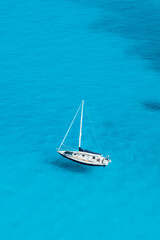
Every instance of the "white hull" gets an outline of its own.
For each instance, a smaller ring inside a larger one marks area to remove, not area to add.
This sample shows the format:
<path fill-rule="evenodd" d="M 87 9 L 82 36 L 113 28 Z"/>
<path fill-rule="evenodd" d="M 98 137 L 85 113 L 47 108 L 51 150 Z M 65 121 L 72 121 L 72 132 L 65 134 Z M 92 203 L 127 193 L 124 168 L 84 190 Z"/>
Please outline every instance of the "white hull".
<path fill-rule="evenodd" d="M 107 158 L 103 157 L 102 155 L 94 154 L 86 152 L 74 151 L 57 151 L 58 153 L 64 157 L 65 157 L 73 161 L 75 161 L 82 164 L 96 166 L 107 166 L 109 162 L 111 162 L 112 161 Z"/>

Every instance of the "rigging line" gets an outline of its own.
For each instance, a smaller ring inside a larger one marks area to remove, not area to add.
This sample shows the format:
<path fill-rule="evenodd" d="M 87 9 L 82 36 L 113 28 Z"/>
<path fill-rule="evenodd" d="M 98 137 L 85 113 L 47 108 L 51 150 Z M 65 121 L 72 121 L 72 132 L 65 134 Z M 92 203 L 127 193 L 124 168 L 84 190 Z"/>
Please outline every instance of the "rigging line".
<path fill-rule="evenodd" d="M 89 121 L 90 124 L 93 132 L 94 134 L 94 136 L 96 140 L 97 145 L 100 151 L 101 151 L 101 147 L 98 141 L 96 134 L 94 130 L 93 125 L 90 119 L 86 105 L 85 107 Z"/>
<path fill-rule="evenodd" d="M 63 144 L 63 145 L 67 151 L 69 151 L 71 150 L 67 147 L 69 146 L 67 146 Z"/>
<path fill-rule="evenodd" d="M 74 121 L 81 107 L 82 103 L 81 103 L 72 121 L 68 129 L 66 134 L 61 143 L 58 149 L 59 151 L 64 142 L 70 130 L 70 128 L 71 128 Z"/>
<path fill-rule="evenodd" d="M 64 144 L 63 143 L 64 148 L 65 146 L 67 150 L 77 151 L 77 149 L 75 149 Z"/>

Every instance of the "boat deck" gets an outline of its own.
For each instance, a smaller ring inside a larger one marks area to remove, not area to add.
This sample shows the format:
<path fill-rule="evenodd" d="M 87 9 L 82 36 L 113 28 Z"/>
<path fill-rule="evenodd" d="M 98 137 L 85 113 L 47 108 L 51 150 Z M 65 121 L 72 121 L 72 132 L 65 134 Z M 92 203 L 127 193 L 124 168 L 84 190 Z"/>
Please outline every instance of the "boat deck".
<path fill-rule="evenodd" d="M 110 161 L 109 159 L 102 156 L 103 155 L 94 154 L 86 152 L 74 151 L 58 151 L 58 153 L 62 155 L 62 156 L 67 158 L 73 161 L 75 161 L 83 164 L 95 166 L 107 166 Z"/>

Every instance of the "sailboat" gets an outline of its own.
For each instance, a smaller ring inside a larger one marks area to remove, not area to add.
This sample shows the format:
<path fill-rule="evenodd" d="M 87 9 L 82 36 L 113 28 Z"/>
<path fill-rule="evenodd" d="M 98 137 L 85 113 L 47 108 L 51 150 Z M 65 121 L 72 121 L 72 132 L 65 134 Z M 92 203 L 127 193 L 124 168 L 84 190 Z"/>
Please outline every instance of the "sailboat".
<path fill-rule="evenodd" d="M 106 157 L 105 158 L 102 154 L 98 153 L 83 149 L 81 147 L 82 128 L 83 114 L 84 100 L 82 100 L 82 102 L 79 107 L 68 129 L 57 151 L 59 154 L 66 158 L 79 163 L 87 165 L 96 166 L 106 166 L 112 161 L 109 159 L 109 155 Z M 77 115 L 80 109 L 81 109 L 80 127 L 79 140 L 79 146 L 78 150 L 74 151 L 68 150 L 68 149 L 64 151 L 61 150 L 61 147 L 64 146 L 64 142 L 70 130 Z"/>

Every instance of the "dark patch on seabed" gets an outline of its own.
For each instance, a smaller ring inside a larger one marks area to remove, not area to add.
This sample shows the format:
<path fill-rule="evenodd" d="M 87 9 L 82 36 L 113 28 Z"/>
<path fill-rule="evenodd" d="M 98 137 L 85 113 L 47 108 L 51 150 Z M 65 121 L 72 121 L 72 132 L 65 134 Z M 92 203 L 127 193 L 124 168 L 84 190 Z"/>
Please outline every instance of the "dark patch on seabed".
<path fill-rule="evenodd" d="M 144 102 L 142 103 L 144 107 L 150 110 L 155 111 L 160 111 L 160 102 Z"/>
<path fill-rule="evenodd" d="M 149 0 L 145 1 L 130 0 L 95 0 L 91 1 L 85 0 L 79 1 L 81 0 L 74 0 L 80 3 L 104 9 L 103 10 L 103 15 L 101 19 L 97 20 L 93 23 L 91 27 L 96 30 L 105 31 L 116 33 L 126 38 L 135 39 L 135 45 L 131 51 L 129 51 L 129 54 L 135 54 L 150 62 L 151 65 L 155 70 L 160 71 L 160 3 L 157 1 L 153 1 Z"/>

